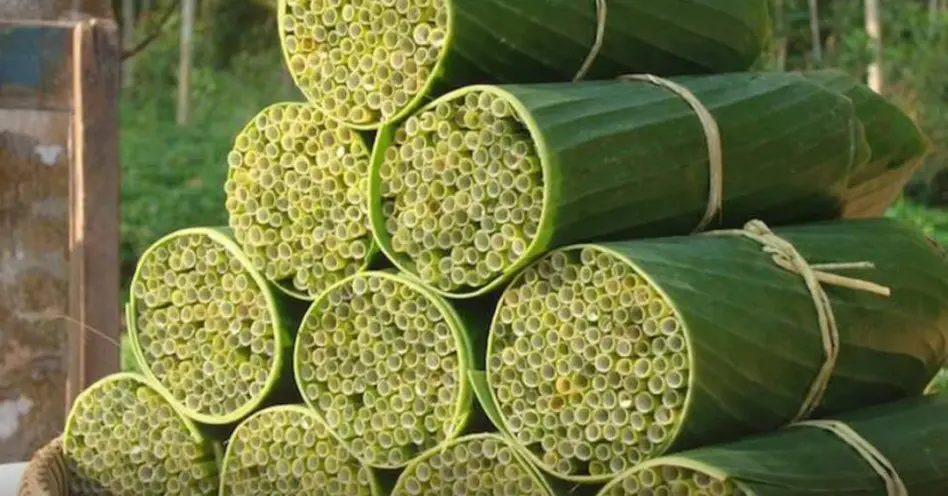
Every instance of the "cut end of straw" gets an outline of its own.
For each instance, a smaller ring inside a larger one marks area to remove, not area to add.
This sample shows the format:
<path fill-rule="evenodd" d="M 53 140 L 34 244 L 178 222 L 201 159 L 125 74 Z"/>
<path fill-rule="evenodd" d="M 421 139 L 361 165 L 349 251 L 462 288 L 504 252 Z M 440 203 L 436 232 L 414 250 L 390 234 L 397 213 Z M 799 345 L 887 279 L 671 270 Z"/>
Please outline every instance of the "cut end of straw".
<path fill-rule="evenodd" d="M 288 103 L 271 106 L 259 113 L 237 137 L 228 158 L 230 173 L 225 185 L 229 223 L 238 241 L 256 269 L 268 279 L 313 299 L 331 285 L 363 269 L 372 250 L 366 193 L 370 154 L 360 134 L 325 116 L 311 105 Z"/>
<path fill-rule="evenodd" d="M 472 91 L 451 100 L 443 101 L 409 118 L 395 133 L 392 145 L 384 151 L 384 160 L 380 167 L 382 206 L 389 246 L 393 255 L 404 260 L 417 277 L 430 286 L 448 294 L 475 290 L 492 282 L 520 261 L 537 236 L 543 211 L 544 190 L 540 159 L 527 129 L 510 104 L 500 96 L 484 91 Z"/>
<path fill-rule="evenodd" d="M 487 376 L 508 430 L 516 441 L 533 453 L 549 471 L 561 476 L 584 476 L 605 477 L 625 471 L 637 463 L 662 453 L 673 440 L 688 392 L 689 359 L 683 327 L 668 301 L 624 260 L 599 248 L 587 247 L 555 251 L 526 269 L 503 294 L 491 330 Z"/>
<path fill-rule="evenodd" d="M 395 276 L 378 273 L 358 274 L 331 289 L 314 304 L 301 327 L 295 356 L 299 388 L 306 402 L 326 420 L 328 427 L 347 443 L 358 457 L 373 466 L 393 468 L 405 465 L 420 453 L 454 436 L 459 427 L 456 413 L 461 401 L 461 357 L 453 323 L 432 298 Z"/>
<path fill-rule="evenodd" d="M 280 32 L 288 67 L 305 96 L 335 118 L 352 124 L 369 126 L 390 120 L 405 110 L 425 88 L 446 46 L 449 21 L 446 0 L 385 0 L 366 2 L 352 2 L 340 0 L 287 0 L 281 16 Z"/>
<path fill-rule="evenodd" d="M 205 233 L 191 232 L 172 236 L 151 249 L 142 259 L 131 290 L 136 313 L 136 341 L 149 370 L 184 411 L 211 417 L 226 417 L 254 402 L 262 400 L 271 377 L 271 368 L 278 353 L 275 330 L 275 316 L 271 314 L 265 294 L 242 261 L 220 243 Z"/>
<path fill-rule="evenodd" d="M 222 493 L 235 496 L 322 494 L 365 496 L 372 495 L 372 475 L 370 469 L 358 461 L 328 430 L 316 415 L 295 409 L 276 407 L 256 414 L 239 425 L 232 436 L 222 471 Z"/>
<path fill-rule="evenodd" d="M 516 496 L 549 496 L 543 484 L 515 453 L 514 449 L 500 438 L 473 435 L 450 443 L 411 464 L 399 478 L 392 496 L 413 496 L 451 494 L 466 494 Z"/>
<path fill-rule="evenodd" d="M 62 444 L 67 463 L 70 492 L 75 495 L 124 494 L 184 494 L 207 495 L 217 494 L 217 471 L 213 452 L 207 444 L 196 440 L 186 423 L 159 393 L 142 381 L 127 377 L 104 379 L 87 390 L 72 408 L 69 428 Z"/>
<path fill-rule="evenodd" d="M 675 496 L 744 496 L 746 492 L 729 480 L 722 480 L 702 472 L 670 465 L 657 465 L 645 469 L 632 471 L 620 477 L 608 485 L 600 492 L 600 496 L 638 496 L 644 494 Z"/>

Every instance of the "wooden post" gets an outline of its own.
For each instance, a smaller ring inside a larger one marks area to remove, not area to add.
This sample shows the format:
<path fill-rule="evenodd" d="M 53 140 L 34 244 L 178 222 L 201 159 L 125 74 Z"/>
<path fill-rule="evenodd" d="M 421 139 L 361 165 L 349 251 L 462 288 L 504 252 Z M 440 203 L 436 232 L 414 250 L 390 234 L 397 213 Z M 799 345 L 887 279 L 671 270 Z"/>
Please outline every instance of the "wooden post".
<path fill-rule="evenodd" d="M 190 77 L 192 60 L 192 41 L 194 25 L 195 11 L 195 0 L 182 0 L 181 6 L 182 10 L 182 21 L 180 45 L 179 75 L 178 86 L 177 121 L 179 125 L 188 124 L 190 117 L 190 108 L 189 97 Z"/>
<path fill-rule="evenodd" d="M 778 71 L 786 71 L 788 43 L 788 37 L 787 30 L 784 19 L 785 11 L 784 0 L 775 0 L 773 4 L 773 15 L 777 39 L 776 38 L 775 45 L 776 52 L 775 57 Z"/>
<path fill-rule="evenodd" d="M 111 21 L 95 20 L 75 22 L 32 22 L 0 21 L 0 233 L 0 365 L 0 463 L 28 459 L 30 454 L 61 432 L 66 412 L 77 393 L 96 379 L 118 370 L 117 347 L 93 334 L 92 328 L 115 340 L 119 333 L 118 206 L 117 92 L 119 83 L 117 30 Z"/>
<path fill-rule="evenodd" d="M 819 66 L 822 62 L 823 56 L 820 21 L 818 0 L 808 0 L 810 24 L 813 63 Z"/>

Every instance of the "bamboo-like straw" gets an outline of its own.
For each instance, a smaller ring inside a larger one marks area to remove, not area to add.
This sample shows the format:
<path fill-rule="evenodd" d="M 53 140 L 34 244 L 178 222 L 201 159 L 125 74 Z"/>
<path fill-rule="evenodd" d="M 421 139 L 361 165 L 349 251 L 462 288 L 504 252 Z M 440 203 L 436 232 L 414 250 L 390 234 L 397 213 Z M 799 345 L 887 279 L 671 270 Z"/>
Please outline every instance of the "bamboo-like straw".
<path fill-rule="evenodd" d="M 279 103 L 261 110 L 235 138 L 234 147 L 228 156 L 229 175 L 225 185 L 230 228 L 255 268 L 284 291 L 300 299 L 313 299 L 329 286 L 365 268 L 376 253 L 369 231 L 366 193 L 369 162 L 369 148 L 358 133 L 325 116 L 315 106 L 299 103 Z"/>
<path fill-rule="evenodd" d="M 542 213 L 543 181 L 539 159 L 533 142 L 524 125 L 506 100 L 487 92 L 470 92 L 462 98 L 443 102 L 407 119 L 395 133 L 393 146 L 378 152 L 384 155 L 378 172 L 386 236 L 390 238 L 390 255 L 413 265 L 413 271 L 427 284 L 447 294 L 479 287 L 495 279 L 520 259 L 537 234 Z M 449 150 L 440 154 L 441 134 L 447 134 Z M 419 187 L 416 178 L 431 177 Z M 426 242 L 443 238 L 449 242 L 443 244 Z"/>
<path fill-rule="evenodd" d="M 207 495 L 216 494 L 218 477 L 216 448 L 200 434 L 195 425 L 175 412 L 162 389 L 144 378 L 133 374 L 117 374 L 101 380 L 82 392 L 76 400 L 68 417 L 63 437 L 63 450 L 67 463 L 71 494 L 184 494 Z"/>
<path fill-rule="evenodd" d="M 358 458 L 375 467 L 400 468 L 425 451 L 460 434 L 467 423 L 472 397 L 466 377 L 472 366 L 470 343 L 459 317 L 445 300 L 403 277 L 383 272 L 365 272 L 351 277 L 333 286 L 313 304 L 300 329 L 295 350 L 296 382 L 306 403 L 321 415 Z"/>
<path fill-rule="evenodd" d="M 279 406 L 263 410 L 248 418 L 237 427 L 231 436 L 221 469 L 220 495 L 243 495 L 314 494 L 318 493 L 363 496 L 379 494 L 380 490 L 372 470 L 360 462 L 347 450 L 346 446 L 329 431 L 320 417 L 304 406 Z"/>
<path fill-rule="evenodd" d="M 288 322 L 291 299 L 273 289 L 252 267 L 237 245 L 224 230 L 192 228 L 175 232 L 156 242 L 142 256 L 132 283 L 130 302 L 127 309 L 128 327 L 134 351 L 144 367 L 143 372 L 167 389 L 175 406 L 191 418 L 203 423 L 224 424 L 237 422 L 258 407 L 273 391 L 292 341 L 286 325 L 295 326 L 295 322 Z"/>
<path fill-rule="evenodd" d="M 489 340 L 487 374 L 503 428 L 511 434 L 543 468 L 561 477 L 601 480 L 666 450 L 678 425 L 688 392 L 689 362 L 686 336 L 670 302 L 623 260 L 593 247 L 560 250 L 527 268 L 504 293 L 498 307 Z M 547 303 L 555 300 L 557 306 L 572 309 L 568 314 L 552 319 L 536 319 L 537 313 L 550 312 Z M 524 361 L 524 356 L 548 354 L 553 360 Z M 525 425 L 527 417 L 542 419 L 538 425 Z M 550 449 L 546 438 L 558 440 L 555 451 Z"/>

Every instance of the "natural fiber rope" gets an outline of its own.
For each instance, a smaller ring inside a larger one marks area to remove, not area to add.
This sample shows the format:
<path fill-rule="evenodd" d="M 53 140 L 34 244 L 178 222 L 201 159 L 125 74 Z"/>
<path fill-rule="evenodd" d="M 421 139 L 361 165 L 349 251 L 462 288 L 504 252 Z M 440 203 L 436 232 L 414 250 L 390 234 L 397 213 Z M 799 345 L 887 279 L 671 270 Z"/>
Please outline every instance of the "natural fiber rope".
<path fill-rule="evenodd" d="M 887 496 L 908 496 L 908 491 L 897 471 L 888 459 L 870 443 L 853 429 L 843 422 L 835 420 L 817 420 L 795 423 L 794 426 L 814 427 L 828 431 L 834 434 L 854 449 L 873 469 L 883 480 L 885 484 Z"/>
<path fill-rule="evenodd" d="M 608 12 L 608 8 L 605 0 L 595 0 L 596 6 L 596 32 L 594 42 L 590 49 L 588 54 L 581 67 L 574 78 L 574 82 L 584 78 L 592 66 L 599 54 L 603 45 L 606 27 L 606 23 Z"/>
<path fill-rule="evenodd" d="M 645 81 L 672 91 L 685 100 L 693 109 L 698 116 L 705 133 L 709 155 L 710 182 L 707 208 L 703 217 L 693 232 L 703 231 L 713 220 L 716 215 L 721 211 L 723 199 L 723 152 L 719 127 L 713 115 L 693 93 L 685 87 L 666 79 L 647 74 L 645 75 L 623 75 L 618 79 L 629 81 Z M 604 42 L 608 12 L 608 6 L 606 0 L 595 0 L 596 10 L 596 30 L 594 42 L 580 68 L 574 77 L 573 82 L 582 80 L 591 68 L 601 51 Z"/>
<path fill-rule="evenodd" d="M 17 496 L 65 496 L 69 494 L 68 475 L 65 458 L 62 449 L 62 438 L 56 438 L 34 454 L 24 473 L 17 492 Z"/>
<path fill-rule="evenodd" d="M 834 274 L 828 271 L 856 269 L 871 269 L 875 266 L 869 262 L 814 264 L 808 263 L 792 244 L 773 233 L 765 223 L 759 220 L 753 220 L 740 230 L 730 230 L 714 231 L 707 233 L 713 235 L 739 235 L 750 239 L 762 245 L 764 252 L 770 254 L 774 263 L 783 269 L 802 277 L 812 298 L 817 314 L 825 356 L 825 360 L 812 384 L 794 420 L 798 420 L 808 417 L 821 402 L 836 365 L 840 347 L 838 328 L 830 300 L 822 285 L 826 284 L 875 294 L 888 297 L 891 293 L 889 288 L 866 281 Z"/>
<path fill-rule="evenodd" d="M 723 150 L 720 130 L 716 120 L 707 107 L 688 89 L 672 81 L 649 74 L 643 75 L 623 75 L 618 78 L 624 81 L 643 81 L 670 90 L 685 100 L 698 116 L 706 138 L 709 157 L 709 192 L 706 210 L 701 220 L 693 232 L 700 232 L 706 229 L 722 209 L 723 197 Z"/>

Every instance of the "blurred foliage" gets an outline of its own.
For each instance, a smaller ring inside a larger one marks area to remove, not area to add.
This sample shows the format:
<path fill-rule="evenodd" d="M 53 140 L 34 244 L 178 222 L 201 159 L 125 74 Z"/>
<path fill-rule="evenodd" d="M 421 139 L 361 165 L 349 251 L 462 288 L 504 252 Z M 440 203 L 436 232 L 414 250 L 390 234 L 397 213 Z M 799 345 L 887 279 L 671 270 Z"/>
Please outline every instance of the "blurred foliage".
<path fill-rule="evenodd" d="M 120 112 L 122 180 L 122 273 L 124 286 L 131 277 L 137 257 L 148 245 L 169 232 L 193 225 L 225 225 L 223 184 L 226 174 L 226 155 L 232 145 L 232 138 L 258 110 L 275 101 L 300 98 L 284 74 L 273 14 L 250 3 L 221 0 L 202 4 L 194 42 L 194 64 L 191 77 L 191 122 L 183 127 L 175 124 L 178 65 L 178 19 L 173 19 L 162 36 L 135 58 L 134 86 L 123 91 Z M 150 26 L 144 21 L 139 31 L 148 32 Z M 156 13 L 164 7 L 164 3 L 153 8 Z"/>
<path fill-rule="evenodd" d="M 930 142 L 930 151 L 909 191 L 912 198 L 920 203 L 948 205 L 948 178 L 942 182 L 938 179 L 948 164 L 948 9 L 945 0 L 935 0 L 941 7 L 932 16 L 930 0 L 887 0 L 882 3 L 881 22 L 883 30 L 885 83 L 884 94 L 916 120 Z M 786 70 L 794 70 L 832 67 L 845 70 L 857 79 L 866 80 L 866 67 L 875 58 L 865 27 L 864 1 L 820 0 L 818 12 L 823 60 L 814 60 L 810 30 L 811 17 L 807 0 L 772 0 L 773 7 L 782 4 L 783 27 L 776 30 L 777 37 L 785 37 L 787 49 Z M 776 62 L 772 59 L 769 67 L 774 69 Z"/>

